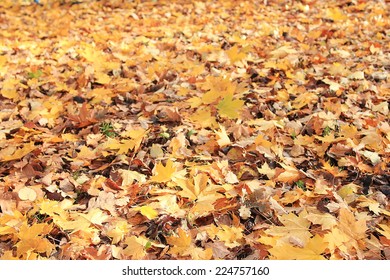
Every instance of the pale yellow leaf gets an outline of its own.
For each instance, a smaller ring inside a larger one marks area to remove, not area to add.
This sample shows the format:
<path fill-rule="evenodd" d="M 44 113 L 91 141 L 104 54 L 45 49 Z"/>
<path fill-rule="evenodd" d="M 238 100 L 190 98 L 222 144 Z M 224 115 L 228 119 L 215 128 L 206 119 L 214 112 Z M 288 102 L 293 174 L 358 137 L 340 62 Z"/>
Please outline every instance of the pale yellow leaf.
<path fill-rule="evenodd" d="M 37 197 L 37 193 L 32 189 L 28 187 L 23 187 L 18 191 L 18 195 L 21 200 L 23 200 L 34 201 Z"/>

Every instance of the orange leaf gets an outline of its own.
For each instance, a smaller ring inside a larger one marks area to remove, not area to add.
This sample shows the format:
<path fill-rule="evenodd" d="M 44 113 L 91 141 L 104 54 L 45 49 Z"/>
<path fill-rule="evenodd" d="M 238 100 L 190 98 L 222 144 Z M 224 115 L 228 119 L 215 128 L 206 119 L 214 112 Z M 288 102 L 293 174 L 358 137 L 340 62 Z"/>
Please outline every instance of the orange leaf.
<path fill-rule="evenodd" d="M 166 164 L 165 166 L 160 162 L 156 165 L 153 172 L 155 175 L 150 178 L 150 180 L 156 182 L 160 183 L 164 183 L 170 181 L 172 178 L 173 174 L 177 171 L 175 165 L 174 167 L 174 162 L 169 159 Z"/>
<path fill-rule="evenodd" d="M 17 150 L 12 153 L 14 154 L 8 155 L 3 155 L 1 161 L 6 162 L 4 161 L 9 161 L 13 160 L 20 159 L 34 150 L 35 150 L 36 147 L 35 147 L 33 142 L 30 142 L 26 144 L 20 149 L 17 149 Z"/>

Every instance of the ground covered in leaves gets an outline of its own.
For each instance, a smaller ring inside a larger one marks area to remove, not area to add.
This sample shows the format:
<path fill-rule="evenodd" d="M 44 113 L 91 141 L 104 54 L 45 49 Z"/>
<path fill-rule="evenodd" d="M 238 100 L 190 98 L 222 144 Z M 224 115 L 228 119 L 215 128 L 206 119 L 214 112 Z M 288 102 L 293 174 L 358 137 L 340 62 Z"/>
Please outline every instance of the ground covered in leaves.
<path fill-rule="evenodd" d="M 390 259 L 389 112 L 390 29 L 389 10 L 384 1 L 354 0 L 335 1 L 143 1 L 139 3 L 121 1 L 42 1 L 42 6 L 20 1 L 0 1 L 0 258 L 5 259 Z"/>

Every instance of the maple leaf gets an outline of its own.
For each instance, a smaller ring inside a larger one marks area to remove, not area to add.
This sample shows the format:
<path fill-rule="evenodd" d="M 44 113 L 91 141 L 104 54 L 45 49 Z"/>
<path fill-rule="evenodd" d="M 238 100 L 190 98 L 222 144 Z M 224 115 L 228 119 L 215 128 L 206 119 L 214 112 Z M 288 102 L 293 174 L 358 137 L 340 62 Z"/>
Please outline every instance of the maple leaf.
<path fill-rule="evenodd" d="M 316 213 L 308 213 L 305 217 L 307 220 L 314 224 L 320 224 L 323 230 L 328 230 L 333 228 L 337 223 L 337 222 L 336 218 L 332 215 L 328 213 L 314 214 Z"/>
<path fill-rule="evenodd" d="M 208 260 L 212 259 L 213 254 L 213 250 L 210 248 L 202 249 L 204 248 L 196 247 L 192 247 L 189 252 L 190 252 L 191 258 L 193 260 Z"/>
<path fill-rule="evenodd" d="M 33 142 L 30 142 L 22 146 L 22 148 L 14 150 L 10 156 L 8 153 L 8 155 L 3 152 L 5 151 L 0 152 L 1 160 L 2 162 L 15 160 L 23 157 L 31 152 L 36 149 L 36 148 Z"/>
<path fill-rule="evenodd" d="M 81 146 L 80 148 L 80 152 L 77 153 L 77 157 L 73 160 L 75 161 L 79 161 L 84 166 L 88 166 L 92 160 L 96 158 L 96 151 L 92 150 L 86 146 Z"/>
<path fill-rule="evenodd" d="M 129 231 L 131 227 L 126 220 L 118 220 L 118 218 L 115 222 L 110 225 L 110 229 L 107 230 L 107 236 L 111 237 L 112 239 L 112 244 L 116 244 L 122 240 Z"/>
<path fill-rule="evenodd" d="M 20 81 L 16 79 L 9 78 L 2 82 L 2 89 L 0 90 L 0 94 L 4 97 L 6 98 L 15 100 L 15 101 L 19 99 L 19 95 L 16 88 Z"/>
<path fill-rule="evenodd" d="M 216 235 L 219 239 L 219 240 L 223 241 L 228 248 L 233 248 L 238 246 L 241 244 L 243 236 L 242 230 L 241 228 L 226 226 L 228 225 L 220 225 L 220 229 L 216 234 Z"/>
<path fill-rule="evenodd" d="M 208 184 L 209 177 L 205 174 L 204 173 L 200 173 L 194 176 L 194 183 L 187 179 L 175 179 L 174 181 L 180 186 L 182 190 L 177 193 L 181 196 L 188 198 L 192 200 L 196 200 L 205 189 L 207 188 Z"/>
<path fill-rule="evenodd" d="M 86 101 L 81 107 L 78 115 L 69 114 L 69 119 L 76 123 L 76 127 L 81 128 L 85 127 L 91 124 L 97 123 L 99 121 L 95 118 L 95 114 L 93 110 L 89 110 L 87 106 L 87 105 Z"/>
<path fill-rule="evenodd" d="M 335 21 L 343 21 L 347 19 L 348 18 L 342 11 L 342 10 L 336 7 L 334 8 L 328 8 L 326 11 L 326 16 L 331 19 Z"/>
<path fill-rule="evenodd" d="M 167 160 L 165 167 L 162 162 L 158 162 L 155 167 L 153 171 L 154 175 L 149 179 L 152 181 L 160 183 L 165 183 L 171 180 L 177 169 L 174 163 L 174 162 L 169 159 Z"/>
<path fill-rule="evenodd" d="M 128 130 L 123 133 L 121 133 L 121 136 L 125 137 L 129 137 L 132 139 L 130 140 L 123 140 L 120 142 L 122 142 L 126 145 L 128 144 L 129 146 L 132 145 L 132 150 L 138 150 L 142 142 L 148 131 L 144 129 L 140 128 L 136 129 L 134 129 Z"/>
<path fill-rule="evenodd" d="M 190 120 L 202 127 L 205 127 L 216 128 L 218 125 L 215 118 L 212 114 L 212 109 L 209 107 L 199 107 L 196 111 L 195 113 L 190 116 Z"/>
<path fill-rule="evenodd" d="M 202 85 L 202 89 L 208 90 L 209 91 L 205 93 L 202 98 L 202 102 L 205 104 L 211 104 L 218 100 L 220 98 L 222 98 L 229 95 L 233 96 L 234 93 L 236 89 L 237 85 L 236 83 L 232 83 L 228 77 L 223 77 L 225 78 L 210 76 L 206 78 L 206 82 Z"/>
<path fill-rule="evenodd" d="M 81 213 L 77 214 L 84 218 L 92 224 L 99 225 L 101 225 L 110 217 L 103 212 L 103 211 L 98 208 L 93 208 L 95 209 L 92 209 L 86 214 Z"/>
<path fill-rule="evenodd" d="M 367 229 L 366 221 L 362 219 L 357 221 L 353 214 L 348 210 L 344 208 L 341 208 L 339 213 L 340 229 L 355 240 L 363 239 L 365 237 L 365 233 Z"/>
<path fill-rule="evenodd" d="M 34 12 L 16 13 L 33 0 L 3 0 L 1 19 L 8 26 L 2 33 L 0 70 L 0 259 L 7 259 L 210 259 L 240 259 L 243 245 L 251 245 L 251 259 L 360 259 L 389 258 L 388 248 L 390 244 L 387 178 L 388 146 L 390 135 L 388 99 L 387 38 L 383 30 L 387 26 L 386 1 L 355 1 L 353 6 L 335 5 L 336 1 L 295 1 L 293 9 L 272 3 L 253 10 L 253 1 L 224 1 L 222 7 L 205 1 L 186 1 L 185 9 L 195 12 L 182 15 L 183 5 L 174 1 L 105 1 L 104 20 L 97 20 L 102 0 L 72 6 L 72 13 L 64 13 L 64 6 L 35 7 Z M 371 32 L 354 32 L 367 29 L 367 21 L 354 19 L 368 19 Z M 309 28 L 296 27 L 297 13 L 299 21 Z M 211 14 L 216 24 L 207 24 Z M 164 242 L 154 243 L 145 236 Z M 104 123 L 95 125 L 104 117 Z"/>
<path fill-rule="evenodd" d="M 226 53 L 228 56 L 230 60 L 231 64 L 233 64 L 244 59 L 246 57 L 246 53 L 239 50 L 237 45 L 234 45 L 233 47 L 226 51 Z"/>
<path fill-rule="evenodd" d="M 367 229 L 366 222 L 365 220 L 361 220 L 357 221 L 352 213 L 347 209 L 341 207 L 339 215 L 339 222 L 337 226 L 333 228 L 331 232 L 325 234 L 324 239 L 329 244 L 328 248 L 333 252 L 338 249 L 347 254 L 356 254 L 354 253 L 356 250 L 358 255 L 362 256 L 362 250 L 366 246 L 360 241 L 366 237 L 365 233 Z"/>
<path fill-rule="evenodd" d="M 145 245 L 149 242 L 146 238 L 142 237 L 130 236 L 132 237 L 127 237 L 124 242 L 124 244 L 128 246 L 122 252 L 125 256 L 130 257 L 133 259 L 139 260 L 144 258 L 146 255 Z"/>
<path fill-rule="evenodd" d="M 224 99 L 219 102 L 217 107 L 218 109 L 219 114 L 223 117 L 227 117 L 231 119 L 239 118 L 240 114 L 240 110 L 242 110 L 243 109 L 244 101 L 239 99 L 233 99 L 233 94 L 227 94 L 224 98 Z"/>
<path fill-rule="evenodd" d="M 370 211 L 371 211 L 377 215 L 378 215 L 382 212 L 380 206 L 379 202 L 378 202 L 374 200 L 368 199 L 368 198 L 364 196 L 360 196 L 358 200 L 360 208 L 361 207 L 368 207 Z"/>
<path fill-rule="evenodd" d="M 200 173 L 194 176 L 194 180 L 193 184 L 190 180 L 181 178 L 175 178 L 174 181 L 182 190 L 178 192 L 178 195 L 191 199 L 197 202 L 191 207 L 190 212 L 189 218 L 194 219 L 201 216 L 206 215 L 215 209 L 213 204 L 219 199 L 224 196 L 216 191 L 220 188 L 209 183 L 209 178 L 205 173 Z"/>
<path fill-rule="evenodd" d="M 103 211 L 98 208 L 90 210 L 87 214 L 81 213 L 73 213 L 70 215 L 68 220 L 62 221 L 58 221 L 58 225 L 65 230 L 72 230 L 72 234 L 73 233 L 80 231 L 90 236 L 92 236 L 96 230 L 93 226 L 94 225 L 100 226 L 110 217 L 103 212 Z"/>
<path fill-rule="evenodd" d="M 129 151 L 134 149 L 136 145 L 135 141 L 132 139 L 126 139 L 120 140 L 113 138 L 109 138 L 106 143 L 103 144 L 104 149 L 118 150 L 117 153 L 120 154 L 127 154 Z"/>
<path fill-rule="evenodd" d="M 224 127 L 221 125 L 219 125 L 221 131 L 220 132 L 216 131 L 215 133 L 218 137 L 219 139 L 217 141 L 218 145 L 221 147 L 227 146 L 231 144 L 231 142 L 229 136 L 227 134 L 225 127 Z"/>
<path fill-rule="evenodd" d="M 48 234 L 51 230 L 52 226 L 45 223 L 36 224 L 30 225 L 32 226 L 27 225 L 27 222 L 24 222 L 20 227 L 17 237 L 19 238 L 19 242 L 16 243 L 17 253 L 18 257 L 22 257 L 28 260 L 31 253 L 45 253 L 48 257 L 54 248 L 54 244 L 50 243 L 44 236 Z"/>
<path fill-rule="evenodd" d="M 257 168 L 257 169 L 259 173 L 267 176 L 269 180 L 273 178 L 275 174 L 275 170 L 270 168 L 267 162 L 265 162 L 262 166 L 261 168 Z"/>
<path fill-rule="evenodd" d="M 0 236 L 3 235 L 10 235 L 11 239 L 15 242 L 17 239 L 18 241 L 17 234 L 17 227 L 21 224 L 27 221 L 27 217 L 17 210 L 13 210 L 12 214 L 6 214 L 0 215 Z"/>
<path fill-rule="evenodd" d="M 121 174 L 122 182 L 122 187 L 128 186 L 132 185 L 135 181 L 142 184 L 146 182 L 146 175 L 140 173 L 135 171 L 123 169 L 121 169 L 117 172 Z"/>
<path fill-rule="evenodd" d="M 186 233 L 183 229 L 179 228 L 178 227 L 177 236 L 170 236 L 165 239 L 167 239 L 167 243 L 171 246 L 169 250 L 169 253 L 174 254 L 179 256 L 183 255 L 187 255 L 189 254 L 189 250 L 192 242 L 191 236 Z"/>
<path fill-rule="evenodd" d="M 41 214 L 50 216 L 53 220 L 54 223 L 60 226 L 62 222 L 66 222 L 69 218 L 69 213 L 65 210 L 68 209 L 72 206 L 73 202 L 72 201 L 68 199 L 64 199 L 64 200 L 60 202 L 52 200 L 45 199 L 41 199 L 37 205 Z"/>
<path fill-rule="evenodd" d="M 170 194 L 166 194 L 164 195 L 160 195 L 155 198 L 159 201 L 157 202 L 153 202 L 148 205 L 153 208 L 158 210 L 159 214 L 167 214 L 173 217 L 182 218 L 183 218 L 188 214 L 185 210 L 181 208 L 177 202 L 179 198 L 175 195 Z"/>
<path fill-rule="evenodd" d="M 307 244 L 303 248 L 294 246 L 290 244 L 286 243 L 274 247 L 268 250 L 272 255 L 271 259 L 286 260 L 292 260 L 290 259 L 299 260 L 325 260 L 325 257 L 322 255 L 327 247 L 327 243 L 325 242 L 323 237 L 316 235 L 308 240 Z"/>
<path fill-rule="evenodd" d="M 275 180 L 283 182 L 287 182 L 291 183 L 296 181 L 300 179 L 301 177 L 300 171 L 295 168 L 296 167 L 286 165 L 282 163 L 280 163 L 281 165 L 284 169 L 284 171 L 279 174 L 279 175 L 275 177 Z"/>
<path fill-rule="evenodd" d="M 286 241 L 291 241 L 300 245 L 304 247 L 312 235 L 309 230 L 311 224 L 305 217 L 308 212 L 304 211 L 297 216 L 295 214 L 291 213 L 280 216 L 279 219 L 284 226 L 274 226 L 270 228 L 265 231 L 268 235 L 277 236 L 282 238 Z"/>

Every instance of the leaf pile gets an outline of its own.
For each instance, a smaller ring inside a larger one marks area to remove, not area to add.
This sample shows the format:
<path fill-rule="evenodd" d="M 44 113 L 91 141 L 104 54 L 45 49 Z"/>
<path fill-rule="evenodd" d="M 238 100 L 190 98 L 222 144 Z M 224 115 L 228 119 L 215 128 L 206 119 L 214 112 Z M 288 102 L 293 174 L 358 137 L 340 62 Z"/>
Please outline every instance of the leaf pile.
<path fill-rule="evenodd" d="M 390 259 L 390 190 L 389 181 L 390 129 L 389 120 L 390 20 L 385 1 L 360 0 L 356 1 L 151 1 L 81 1 L 77 3 L 44 0 L 42 6 L 8 0 L 0 2 L 0 120 L 0 258 L 8 259 Z"/>

